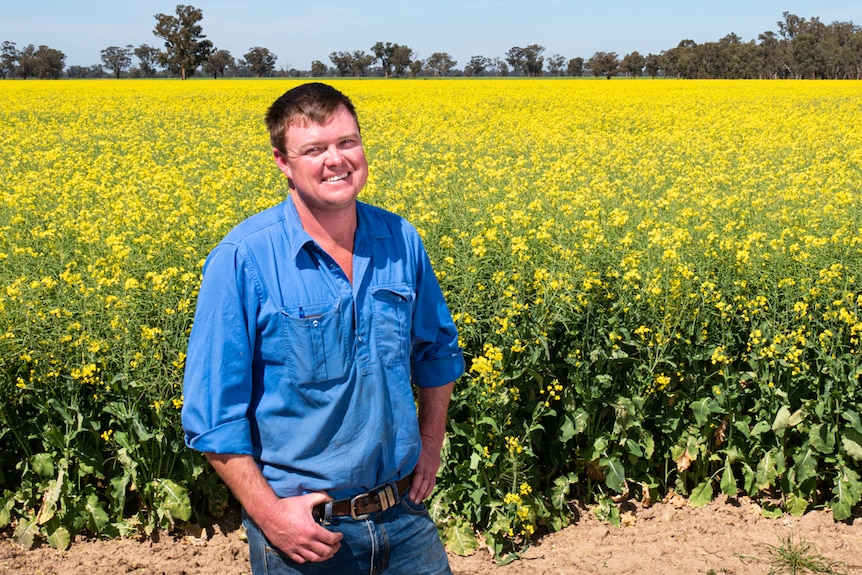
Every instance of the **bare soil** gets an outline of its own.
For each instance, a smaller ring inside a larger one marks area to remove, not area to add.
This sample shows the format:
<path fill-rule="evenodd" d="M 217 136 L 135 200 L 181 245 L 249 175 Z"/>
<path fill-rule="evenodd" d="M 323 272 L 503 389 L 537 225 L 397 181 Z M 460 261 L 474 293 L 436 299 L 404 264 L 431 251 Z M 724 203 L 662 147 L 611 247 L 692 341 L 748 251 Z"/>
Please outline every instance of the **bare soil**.
<path fill-rule="evenodd" d="M 789 542 L 810 544 L 815 552 L 836 564 L 835 573 L 862 575 L 862 518 L 836 523 L 828 511 L 812 511 L 801 517 L 763 518 L 759 505 L 747 499 L 718 499 L 705 508 L 693 509 L 683 498 L 671 497 L 647 508 L 632 502 L 623 505 L 623 524 L 618 527 L 598 520 L 590 510 L 582 509 L 579 519 L 566 529 L 539 539 L 518 559 L 506 565 L 497 565 L 485 549 L 469 557 L 449 556 L 454 575 L 685 574 L 743 575 L 792 573 L 770 563 L 776 549 Z M 93 540 L 79 537 L 67 551 L 56 550 L 44 545 L 31 550 L 20 549 L 6 534 L 0 535 L 0 575 L 90 575 L 132 573 L 138 575 L 249 575 L 247 546 L 236 514 L 231 514 L 202 530 L 160 534 L 148 539 Z"/>

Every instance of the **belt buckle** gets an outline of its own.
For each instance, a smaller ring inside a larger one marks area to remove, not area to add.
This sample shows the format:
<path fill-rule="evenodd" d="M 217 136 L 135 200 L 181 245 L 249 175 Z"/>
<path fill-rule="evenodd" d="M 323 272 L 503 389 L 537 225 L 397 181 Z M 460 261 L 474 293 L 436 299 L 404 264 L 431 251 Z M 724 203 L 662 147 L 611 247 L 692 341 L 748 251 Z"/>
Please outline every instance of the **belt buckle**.
<path fill-rule="evenodd" d="M 356 503 L 359 499 L 367 497 L 371 495 L 370 491 L 353 496 L 350 500 L 350 515 L 352 519 L 357 520 L 363 520 L 369 517 L 370 513 L 362 514 L 357 516 L 356 509 Z"/>

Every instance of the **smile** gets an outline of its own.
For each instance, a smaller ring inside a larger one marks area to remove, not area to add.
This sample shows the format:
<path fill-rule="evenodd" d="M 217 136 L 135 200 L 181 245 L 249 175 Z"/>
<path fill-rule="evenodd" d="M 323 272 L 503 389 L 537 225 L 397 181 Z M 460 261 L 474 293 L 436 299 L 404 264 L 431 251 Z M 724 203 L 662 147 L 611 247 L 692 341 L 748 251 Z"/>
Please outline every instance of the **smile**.
<path fill-rule="evenodd" d="M 341 174 L 327 178 L 324 179 L 325 182 L 336 182 L 344 179 L 348 177 L 349 174 L 350 173 L 346 172 Z"/>

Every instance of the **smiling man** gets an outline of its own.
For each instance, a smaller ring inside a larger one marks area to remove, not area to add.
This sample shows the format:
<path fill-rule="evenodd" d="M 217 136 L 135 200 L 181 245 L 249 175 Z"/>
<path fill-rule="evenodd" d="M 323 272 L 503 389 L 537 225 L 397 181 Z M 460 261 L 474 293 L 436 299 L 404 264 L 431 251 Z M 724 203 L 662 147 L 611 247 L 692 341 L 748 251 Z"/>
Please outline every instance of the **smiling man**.
<path fill-rule="evenodd" d="M 369 175 L 358 119 L 351 100 L 331 86 L 312 82 L 287 91 L 268 109 L 266 120 L 276 165 L 286 175 L 290 192 L 285 201 L 238 224 L 207 257 L 186 362 L 183 420 L 188 445 L 203 452 L 242 505 L 253 573 L 351 573 L 434 574 L 450 572 L 447 557 L 423 502 L 434 490 L 452 387 L 465 368 L 455 327 L 417 231 L 401 217 L 356 200 Z"/>

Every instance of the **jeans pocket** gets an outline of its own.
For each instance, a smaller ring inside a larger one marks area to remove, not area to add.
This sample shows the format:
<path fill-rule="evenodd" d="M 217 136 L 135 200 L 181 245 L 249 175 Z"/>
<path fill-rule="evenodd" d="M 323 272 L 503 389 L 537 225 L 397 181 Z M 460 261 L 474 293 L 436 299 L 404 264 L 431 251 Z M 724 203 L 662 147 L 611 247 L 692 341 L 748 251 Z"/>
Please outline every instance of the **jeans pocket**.
<path fill-rule="evenodd" d="M 428 511 L 424 502 L 415 503 L 406 496 L 401 498 L 401 504 L 406 511 L 410 514 L 416 516 L 422 516 L 427 515 Z"/>

